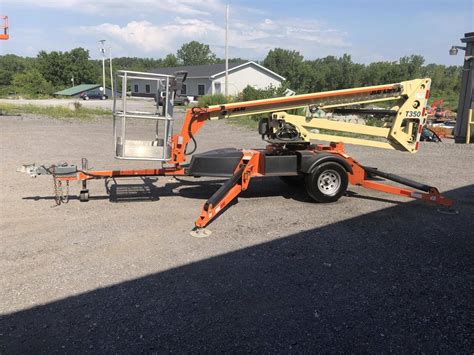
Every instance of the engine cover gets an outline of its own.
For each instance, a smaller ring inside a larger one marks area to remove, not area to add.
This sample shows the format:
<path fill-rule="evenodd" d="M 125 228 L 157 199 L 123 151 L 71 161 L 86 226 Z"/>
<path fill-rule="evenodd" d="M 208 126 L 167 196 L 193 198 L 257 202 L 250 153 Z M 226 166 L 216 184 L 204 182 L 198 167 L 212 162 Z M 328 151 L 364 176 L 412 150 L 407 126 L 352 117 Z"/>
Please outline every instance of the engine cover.
<path fill-rule="evenodd" d="M 233 175 L 243 155 L 242 151 L 232 148 L 226 148 L 222 149 L 214 150 L 203 153 L 193 155 L 187 171 L 187 175 L 199 177 L 200 176 L 225 177 L 229 177 Z"/>

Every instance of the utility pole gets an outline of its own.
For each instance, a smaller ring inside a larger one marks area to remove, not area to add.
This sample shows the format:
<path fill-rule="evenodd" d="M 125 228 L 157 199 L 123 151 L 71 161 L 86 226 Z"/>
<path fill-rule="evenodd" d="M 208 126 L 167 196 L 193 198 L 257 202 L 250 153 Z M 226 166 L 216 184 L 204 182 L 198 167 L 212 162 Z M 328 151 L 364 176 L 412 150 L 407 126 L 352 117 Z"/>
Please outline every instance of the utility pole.
<path fill-rule="evenodd" d="M 103 69 L 102 73 L 103 85 L 102 84 L 103 90 L 103 94 L 105 94 L 105 51 L 104 44 L 106 40 L 100 40 L 98 41 L 102 44 L 101 45 L 100 51 L 102 55 L 102 65 Z"/>
<path fill-rule="evenodd" d="M 226 20 L 225 39 L 225 94 L 226 98 L 229 94 L 228 89 L 228 62 L 228 40 L 229 20 L 229 4 L 227 4 L 226 7 Z"/>
<path fill-rule="evenodd" d="M 110 71 L 111 89 L 111 94 L 113 98 L 115 96 L 114 87 L 113 75 L 112 62 L 112 58 L 111 47 L 109 47 L 110 60 L 109 65 L 110 63 Z M 105 88 L 104 89 L 105 91 Z"/>

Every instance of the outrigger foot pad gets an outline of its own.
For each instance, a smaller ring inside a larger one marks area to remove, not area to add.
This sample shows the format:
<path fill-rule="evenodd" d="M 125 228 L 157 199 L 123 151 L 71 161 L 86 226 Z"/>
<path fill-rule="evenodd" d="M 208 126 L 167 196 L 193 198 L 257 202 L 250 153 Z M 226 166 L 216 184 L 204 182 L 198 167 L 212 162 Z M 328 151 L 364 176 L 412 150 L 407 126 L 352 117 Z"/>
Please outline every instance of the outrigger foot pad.
<path fill-rule="evenodd" d="M 213 233 L 209 229 L 197 227 L 195 227 L 190 233 L 191 236 L 195 238 L 204 238 L 208 237 Z"/>

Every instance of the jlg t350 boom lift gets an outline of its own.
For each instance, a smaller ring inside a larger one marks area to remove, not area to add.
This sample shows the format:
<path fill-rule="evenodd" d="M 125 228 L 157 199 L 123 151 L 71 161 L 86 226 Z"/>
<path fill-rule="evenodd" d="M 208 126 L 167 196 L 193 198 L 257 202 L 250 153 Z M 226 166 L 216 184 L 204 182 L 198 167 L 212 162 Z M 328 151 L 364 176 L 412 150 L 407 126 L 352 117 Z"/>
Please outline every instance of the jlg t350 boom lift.
<path fill-rule="evenodd" d="M 431 79 L 419 79 L 392 84 L 316 93 L 187 109 L 182 130 L 178 134 L 172 135 L 173 113 L 173 97 L 186 77 L 186 73 L 177 73 L 173 76 L 158 75 L 127 71 L 120 71 L 117 76 L 123 90 L 121 99 L 114 100 L 114 131 L 116 159 L 153 160 L 161 162 L 161 166 L 154 169 L 92 171 L 87 169 L 87 162 L 84 158 L 81 170 L 74 165 L 24 166 L 22 170 L 33 176 L 45 174 L 53 175 L 57 192 L 61 190 L 61 184 L 76 180 L 82 181 L 81 202 L 88 199 L 87 181 L 94 179 L 146 176 L 193 176 L 230 177 L 206 202 L 194 224 L 197 229 L 203 228 L 248 186 L 253 177 L 278 176 L 289 182 L 304 184 L 309 196 L 316 201 L 328 203 L 337 201 L 346 191 L 348 183 L 391 194 L 433 202 L 438 205 L 451 206 L 453 201 L 440 195 L 439 191 L 434 187 L 364 166 L 345 153 L 344 143 L 399 150 L 414 153 L 418 150 L 421 131 L 427 116 L 426 108 Z M 265 149 L 246 150 L 225 149 L 192 155 L 188 164 L 187 158 L 197 147 L 195 136 L 201 127 L 209 120 L 266 113 L 259 123 L 259 134 L 269 143 Z M 127 109 L 127 88 L 130 80 L 145 80 L 154 84 L 163 107 L 154 112 L 131 111 Z M 310 113 L 319 110 L 341 114 L 368 114 L 384 116 L 384 127 L 374 127 L 313 117 Z M 153 136 L 148 140 L 131 139 L 127 123 L 131 120 L 144 120 L 151 123 L 148 133 Z M 365 109 L 361 105 L 387 101 L 395 102 L 390 109 Z M 305 107 L 309 114 L 305 116 L 293 115 L 286 111 Z M 351 132 L 368 138 L 354 138 L 336 135 L 340 132 Z M 404 186 L 400 187 L 373 180 L 374 175 Z M 311 144 L 312 140 L 330 141 L 329 145 Z M 62 200 L 57 194 L 57 203 Z"/>

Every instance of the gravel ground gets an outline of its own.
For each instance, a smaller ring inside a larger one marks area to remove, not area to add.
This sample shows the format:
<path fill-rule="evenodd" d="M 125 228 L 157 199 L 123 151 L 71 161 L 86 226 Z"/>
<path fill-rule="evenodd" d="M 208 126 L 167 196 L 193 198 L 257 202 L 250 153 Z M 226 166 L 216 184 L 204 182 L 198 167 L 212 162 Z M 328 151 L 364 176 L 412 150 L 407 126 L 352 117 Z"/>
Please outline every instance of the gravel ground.
<path fill-rule="evenodd" d="M 194 239 L 188 235 L 204 201 L 219 187 L 222 180 L 196 179 L 130 179 L 108 182 L 113 194 L 107 195 L 103 181 L 90 182 L 91 202 L 81 204 L 76 198 L 81 186 L 71 185 L 71 201 L 65 206 L 53 207 L 52 180 L 45 176 L 33 180 L 14 171 L 22 163 L 78 162 L 86 156 L 93 168 L 151 167 L 155 164 L 114 160 L 111 121 L 106 119 L 85 123 L 21 117 L 0 117 L 1 250 L 0 265 L 0 353 L 55 352 L 316 352 L 473 352 L 473 312 L 474 146 L 426 143 L 416 155 L 348 145 L 347 151 L 366 165 L 433 185 L 457 201 L 458 215 L 439 214 L 435 206 L 354 187 L 339 202 L 329 205 L 312 203 L 301 189 L 290 188 L 275 178 L 252 180 L 250 188 L 209 227 L 214 233 L 208 239 Z M 264 146 L 257 133 L 219 121 L 212 121 L 198 134 L 199 152 L 222 147 L 255 148 Z M 116 197 L 114 192 L 146 186 L 152 194 L 135 202 Z"/>

